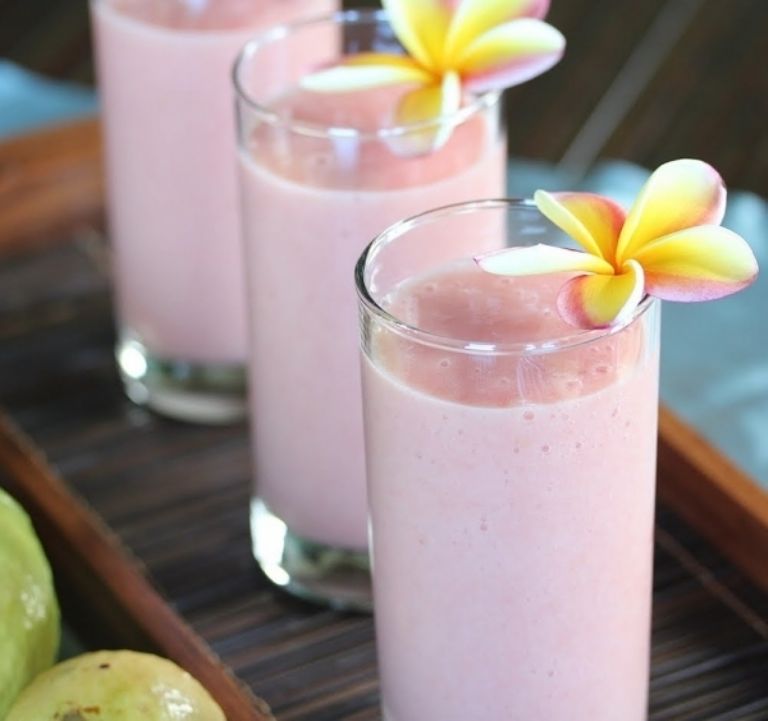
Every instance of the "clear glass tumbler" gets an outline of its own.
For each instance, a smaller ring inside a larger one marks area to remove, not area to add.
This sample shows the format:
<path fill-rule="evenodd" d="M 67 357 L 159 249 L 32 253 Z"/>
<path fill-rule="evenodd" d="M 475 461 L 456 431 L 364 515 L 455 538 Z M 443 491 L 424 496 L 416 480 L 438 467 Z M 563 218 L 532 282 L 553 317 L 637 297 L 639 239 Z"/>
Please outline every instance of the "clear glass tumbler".
<path fill-rule="evenodd" d="M 329 95 L 300 90 L 303 76 L 347 54 L 372 50 L 402 52 L 382 11 L 351 11 L 273 31 L 247 45 L 235 69 L 239 114 L 240 165 L 252 351 L 249 369 L 255 473 L 255 488 L 252 506 L 253 554 L 272 581 L 298 594 L 338 606 L 365 608 L 370 607 L 364 456 L 357 347 L 356 304 L 350 273 L 365 244 L 388 224 L 426 208 L 475 197 L 504 195 L 505 145 L 497 92 L 469 99 L 459 113 L 441 120 L 454 128 L 449 140 L 437 150 L 412 152 L 441 125 L 436 122 L 397 127 L 390 122 L 400 88 Z"/>
<path fill-rule="evenodd" d="M 485 274 L 470 257 L 442 242 L 456 236 L 473 238 L 473 254 L 502 247 L 540 243 L 567 244 L 567 239 L 528 201 L 490 201 L 444 207 L 390 227 L 365 250 L 355 270 L 361 315 L 363 387 L 375 611 L 385 721 L 465 721 L 469 719 L 544 719 L 551 721 L 642 721 L 647 715 L 659 347 L 659 303 L 646 298 L 628 324 L 602 331 L 579 331 L 563 323 L 554 302 L 564 276 L 510 278 Z M 424 247 L 445 249 L 425 262 Z"/>
<path fill-rule="evenodd" d="M 108 185 L 108 204 L 119 337 L 116 355 L 128 397 L 168 415 L 195 421 L 224 422 L 243 417 L 245 410 L 244 366 L 247 349 L 235 148 L 232 133 L 235 122 L 230 81 L 232 63 L 248 36 L 271 25 L 335 9 L 335 0 L 91 0 L 104 124 Z"/>

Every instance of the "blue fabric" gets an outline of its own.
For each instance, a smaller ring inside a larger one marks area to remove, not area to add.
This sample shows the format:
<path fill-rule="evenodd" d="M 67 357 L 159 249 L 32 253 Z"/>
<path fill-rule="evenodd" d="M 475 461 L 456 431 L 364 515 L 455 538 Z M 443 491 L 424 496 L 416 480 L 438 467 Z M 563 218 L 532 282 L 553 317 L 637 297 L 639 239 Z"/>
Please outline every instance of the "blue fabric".
<path fill-rule="evenodd" d="M 689 304 L 665 302 L 663 308 L 661 394 L 664 401 L 768 489 L 768 430 L 768 203 L 751 193 L 730 192 L 724 225 L 747 238 L 764 272 L 750 288 L 731 297 L 712 302 Z M 609 196 L 628 208 L 650 173 L 646 170 L 626 162 L 610 161 L 600 163 L 584 178 L 577 181 L 545 164 L 514 160 L 510 167 L 509 188 L 512 196 L 529 196 L 537 188 L 556 190 L 586 190 Z"/>
<path fill-rule="evenodd" d="M 62 83 L 43 78 L 19 67 L 8 61 L 0 60 L 0 137 L 8 136 L 48 124 L 73 119 L 95 112 L 97 106 L 95 93 L 91 90 L 71 84 Z"/>
<path fill-rule="evenodd" d="M 661 393 L 664 400 L 710 440 L 768 488 L 768 442 L 760 443 L 768 433 L 768 241 L 768 205 L 755 195 L 732 192 L 724 224 L 749 240 L 765 273 L 751 288 L 730 298 L 703 304 L 665 303 L 663 312 Z M 0 61 L 0 136 L 95 112 L 96 95 L 89 90 L 44 79 L 5 61 Z M 602 162 L 583 179 L 575 179 L 545 163 L 516 160 L 510 165 L 509 190 L 511 196 L 527 197 L 537 188 L 587 190 L 611 196 L 627 208 L 648 176 L 648 170 L 623 162 Z"/>

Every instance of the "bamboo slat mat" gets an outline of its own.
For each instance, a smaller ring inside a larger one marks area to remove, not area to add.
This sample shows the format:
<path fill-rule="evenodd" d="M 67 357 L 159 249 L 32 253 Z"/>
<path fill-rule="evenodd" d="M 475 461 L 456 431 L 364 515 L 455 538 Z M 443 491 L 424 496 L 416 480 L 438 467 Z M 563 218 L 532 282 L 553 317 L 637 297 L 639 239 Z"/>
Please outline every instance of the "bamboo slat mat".
<path fill-rule="evenodd" d="M 270 586 L 251 561 L 247 521 L 249 455 L 245 428 L 204 428 L 166 421 L 129 404 L 122 395 L 112 359 L 113 338 L 107 285 L 93 238 L 83 236 L 73 242 L 5 257 L 0 269 L 0 402 L 20 427 L 30 435 L 69 483 L 99 512 L 139 558 L 160 590 L 243 681 L 272 705 L 279 721 L 378 720 L 376 663 L 371 619 L 319 609 L 288 598 Z M 755 721 L 768 718 L 768 597 L 749 584 L 726 560 L 662 507 L 657 532 L 651 711 L 652 721 Z"/>

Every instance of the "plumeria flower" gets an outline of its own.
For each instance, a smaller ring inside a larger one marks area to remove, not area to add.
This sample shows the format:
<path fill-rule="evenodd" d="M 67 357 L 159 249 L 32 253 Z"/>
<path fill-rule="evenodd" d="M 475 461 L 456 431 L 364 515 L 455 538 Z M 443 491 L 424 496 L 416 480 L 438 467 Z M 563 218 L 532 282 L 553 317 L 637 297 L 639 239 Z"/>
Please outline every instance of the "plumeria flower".
<path fill-rule="evenodd" d="M 537 190 L 534 200 L 540 211 L 581 246 L 582 251 L 544 245 L 508 249 L 478 257 L 477 261 L 483 269 L 494 274 L 520 276 L 563 272 L 578 274 L 563 284 L 557 299 L 558 311 L 568 323 L 584 329 L 602 328 L 627 321 L 646 294 L 672 301 L 703 301 L 727 296 L 749 285 L 757 277 L 758 267 L 753 252 L 742 237 L 720 226 L 725 210 L 726 191 L 719 174 L 703 161 L 684 159 L 664 164 L 651 175 L 628 213 L 608 198 L 588 193 L 549 193 Z"/>
<path fill-rule="evenodd" d="M 382 0 L 394 32 L 407 54 L 368 52 L 347 56 L 337 65 L 306 76 L 302 82 L 303 87 L 320 92 L 344 92 L 398 85 L 415 86 L 402 97 L 394 113 L 394 122 L 400 126 L 421 123 L 454 113 L 461 107 L 463 92 L 478 93 L 503 89 L 526 81 L 544 72 L 558 62 L 564 52 L 565 40 L 559 31 L 541 20 L 549 10 L 549 0 Z M 432 148 L 446 141 L 451 129 L 433 135 Z"/>

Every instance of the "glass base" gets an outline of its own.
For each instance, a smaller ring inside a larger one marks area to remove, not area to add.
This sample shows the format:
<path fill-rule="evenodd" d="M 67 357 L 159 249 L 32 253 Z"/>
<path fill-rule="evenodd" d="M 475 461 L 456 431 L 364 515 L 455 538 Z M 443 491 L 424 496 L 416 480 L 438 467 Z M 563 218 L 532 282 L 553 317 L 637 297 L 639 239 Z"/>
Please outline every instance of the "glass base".
<path fill-rule="evenodd" d="M 368 612 L 372 611 L 372 597 L 368 553 L 335 548 L 303 539 L 293 534 L 282 520 L 270 511 L 260 499 L 254 497 L 251 504 L 251 533 L 253 554 L 265 574 L 272 582 L 298 597 L 338 609 Z"/>
<path fill-rule="evenodd" d="M 127 335 L 120 340 L 116 349 L 116 358 L 127 396 L 135 403 L 146 406 L 163 415 L 183 421 L 211 424 L 225 424 L 237 422 L 245 418 L 247 410 L 245 371 L 242 366 L 235 364 L 203 364 L 161 359 L 153 356 L 141 342 Z"/>

